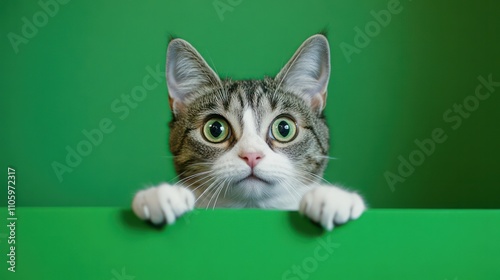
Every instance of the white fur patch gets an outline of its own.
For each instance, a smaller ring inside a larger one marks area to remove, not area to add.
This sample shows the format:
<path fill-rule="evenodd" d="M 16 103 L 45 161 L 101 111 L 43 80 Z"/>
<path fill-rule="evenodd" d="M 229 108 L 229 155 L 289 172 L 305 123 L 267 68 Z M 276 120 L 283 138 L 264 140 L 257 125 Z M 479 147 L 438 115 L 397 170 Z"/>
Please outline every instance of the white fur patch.
<path fill-rule="evenodd" d="M 350 220 L 356 219 L 365 211 L 366 207 L 361 197 L 356 193 L 352 193 L 342 189 L 332 186 L 318 186 L 305 194 L 300 203 L 299 211 L 314 221 L 321 224 L 326 230 L 332 230 L 335 224 L 343 224 Z"/>
<path fill-rule="evenodd" d="M 287 156 L 274 151 L 266 143 L 269 127 L 276 116 L 271 112 L 262 118 L 258 125 L 252 108 L 244 108 L 241 124 L 235 115 L 226 119 L 231 123 L 237 140 L 233 147 L 212 163 L 210 172 L 197 174 L 198 186 L 192 191 L 179 185 L 175 186 L 164 184 L 139 191 L 135 196 L 132 203 L 132 209 L 138 217 L 156 224 L 166 223 L 171 224 L 180 216 L 193 209 L 195 202 L 197 207 L 228 207 L 241 208 L 246 207 L 279 209 L 284 210 L 296 210 L 330 230 L 337 224 L 342 224 L 350 220 L 358 218 L 366 209 L 363 199 L 357 194 L 335 186 L 319 185 L 301 173 L 300 166 L 296 167 Z M 330 57 L 328 41 L 323 35 L 314 35 L 305 41 L 276 78 L 282 88 L 297 94 L 314 109 L 322 110 L 326 100 L 326 91 L 330 74 Z M 167 83 L 174 113 L 185 105 L 190 100 L 190 93 L 207 84 L 218 85 L 222 82 L 197 51 L 187 41 L 176 39 L 169 44 L 167 55 Z M 259 153 L 260 159 L 252 169 L 243 158 L 250 153 Z M 198 131 L 192 131 L 194 139 L 204 141 Z M 302 135 L 299 128 L 299 134 L 295 140 L 299 140 Z"/>
<path fill-rule="evenodd" d="M 132 208 L 135 214 L 140 218 L 144 220 L 149 220 L 155 224 L 160 224 L 164 222 L 168 224 L 173 224 L 179 216 L 183 215 L 186 212 L 190 211 L 194 208 L 195 200 L 193 193 L 189 190 L 182 187 L 169 185 L 164 183 L 158 186 L 139 191 L 135 196 L 132 203 Z"/>

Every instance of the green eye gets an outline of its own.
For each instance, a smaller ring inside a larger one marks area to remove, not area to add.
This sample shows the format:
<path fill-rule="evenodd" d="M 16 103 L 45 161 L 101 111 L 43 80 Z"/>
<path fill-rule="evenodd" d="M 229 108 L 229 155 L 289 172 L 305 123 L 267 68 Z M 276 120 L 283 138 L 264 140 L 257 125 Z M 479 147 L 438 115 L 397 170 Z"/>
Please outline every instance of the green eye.
<path fill-rule="evenodd" d="M 288 142 L 292 141 L 295 137 L 297 133 L 297 130 L 296 125 L 294 121 L 288 117 L 277 117 L 279 118 L 275 119 L 271 127 L 271 131 L 273 138 L 280 142 Z"/>
<path fill-rule="evenodd" d="M 203 128 L 203 133 L 206 139 L 210 142 L 214 143 L 218 143 L 222 142 L 228 138 L 229 132 L 229 126 L 227 122 L 223 118 L 219 117 L 216 117 L 209 119 L 205 124 Z"/>

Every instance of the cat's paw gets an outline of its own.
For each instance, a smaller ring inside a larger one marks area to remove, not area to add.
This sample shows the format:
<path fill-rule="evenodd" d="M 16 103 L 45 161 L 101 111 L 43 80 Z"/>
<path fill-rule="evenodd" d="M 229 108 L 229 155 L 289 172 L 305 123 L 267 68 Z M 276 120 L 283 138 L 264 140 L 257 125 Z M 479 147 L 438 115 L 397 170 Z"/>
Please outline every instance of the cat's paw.
<path fill-rule="evenodd" d="M 170 224 L 174 223 L 177 218 L 187 212 L 192 210 L 194 208 L 195 200 L 194 194 L 189 190 L 185 188 L 177 186 L 173 186 L 166 184 L 162 184 L 162 185 L 139 191 L 135 196 L 132 203 L 132 208 L 135 214 L 142 220 L 148 220 L 157 225 L 165 223 Z"/>
<path fill-rule="evenodd" d="M 366 207 L 364 202 L 360 195 L 332 186 L 319 186 L 307 192 L 300 201 L 299 212 L 314 221 L 320 224 L 327 230 L 332 230 L 335 224 L 342 224 L 348 222 L 346 221 L 357 219 L 365 211 Z"/>

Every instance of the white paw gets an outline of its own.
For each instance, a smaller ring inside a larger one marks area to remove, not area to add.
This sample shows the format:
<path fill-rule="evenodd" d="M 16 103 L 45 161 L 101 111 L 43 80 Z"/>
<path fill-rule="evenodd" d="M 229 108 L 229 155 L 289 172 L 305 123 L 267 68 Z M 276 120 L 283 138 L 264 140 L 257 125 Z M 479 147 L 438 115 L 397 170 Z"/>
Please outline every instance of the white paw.
<path fill-rule="evenodd" d="M 175 222 L 175 220 L 186 212 L 190 211 L 194 208 L 195 198 L 192 192 L 185 188 L 177 186 L 173 186 L 166 184 L 162 184 L 162 185 L 139 191 L 135 196 L 132 203 L 132 208 L 135 214 L 142 220 L 149 220 L 154 224 L 161 224 L 165 222 L 171 224 Z"/>
<path fill-rule="evenodd" d="M 299 208 L 299 212 L 314 221 L 321 224 L 326 230 L 332 230 L 335 224 L 342 224 L 348 222 L 346 221 L 357 219 L 365 211 L 366 207 L 362 198 L 356 193 L 351 192 L 332 186 L 319 186 L 309 191 L 302 197 Z"/>

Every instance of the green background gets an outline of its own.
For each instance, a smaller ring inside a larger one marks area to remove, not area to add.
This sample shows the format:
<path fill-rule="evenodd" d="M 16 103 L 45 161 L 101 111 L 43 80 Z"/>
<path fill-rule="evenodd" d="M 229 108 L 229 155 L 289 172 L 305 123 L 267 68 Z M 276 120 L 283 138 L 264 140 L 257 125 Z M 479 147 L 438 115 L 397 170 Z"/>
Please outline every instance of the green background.
<path fill-rule="evenodd" d="M 443 119 L 443 113 L 474 93 L 480 75 L 500 82 L 500 22 L 498 1 L 401 1 L 402 10 L 348 62 L 339 45 L 343 42 L 354 45 L 355 27 L 363 28 L 374 18 L 369 12 L 387 9 L 387 1 L 243 1 L 219 17 L 212 1 L 73 1 L 59 7 L 59 11 L 15 52 L 7 36 L 11 32 L 22 36 L 23 16 L 32 22 L 35 14 L 42 10 L 37 1 L 7 1 L 0 2 L 0 121 L 2 132 L 0 139 L 1 166 L 6 171 L 8 165 L 16 169 L 18 206 L 128 206 L 135 191 L 147 185 L 173 180 L 175 176 L 167 144 L 167 122 L 171 119 L 164 79 L 122 120 L 111 108 L 111 104 L 140 84 L 147 73 L 146 66 L 163 69 L 168 36 L 172 34 L 190 41 L 222 77 L 230 76 L 236 79 L 260 78 L 264 75 L 275 75 L 306 37 L 324 29 L 328 31 L 332 57 L 332 69 L 326 113 L 332 132 L 331 160 L 324 178 L 360 191 L 373 208 L 500 208 L 499 168 L 500 164 L 500 87 L 454 131 Z M 386 171 L 397 173 L 399 154 L 406 158 L 416 147 L 413 140 L 429 138 L 434 128 L 443 128 L 448 137 L 405 181 L 390 188 L 384 177 Z M 103 118 L 110 119 L 114 127 L 81 163 L 59 181 L 52 167 L 54 161 L 65 163 L 67 145 L 73 148 L 85 138 L 81 131 L 96 129 Z M 0 199 L 0 205 L 6 205 L 6 199 Z"/>
<path fill-rule="evenodd" d="M 336 1 L 255 1 L 219 0 L 219 4 L 236 4 L 219 17 L 212 1 L 90 1 L 72 0 L 65 4 L 16 51 L 9 40 L 13 33 L 22 36 L 24 23 L 43 11 L 37 1 L 0 1 L 0 161 L 7 183 L 7 166 L 16 168 L 16 274 L 7 271 L 8 235 L 8 209 L 0 207 L 0 254 L 4 256 L 0 279 L 302 279 L 284 273 L 295 265 L 303 266 L 311 258 L 322 240 L 330 240 L 339 247 L 306 276 L 310 279 L 499 279 L 500 210 L 452 210 L 370 209 L 358 220 L 327 233 L 296 212 L 225 209 L 212 211 L 196 210 L 183 217 L 173 226 L 157 230 L 136 218 L 129 207 L 134 192 L 145 186 L 176 179 L 167 145 L 167 125 L 170 116 L 164 77 L 125 115 L 111 104 L 123 108 L 122 95 L 130 95 L 150 74 L 147 68 L 164 70 L 166 46 L 170 35 L 181 37 L 192 43 L 221 76 L 244 79 L 275 75 L 306 37 L 323 30 L 328 31 L 332 57 L 332 69 L 326 113 L 332 132 L 331 160 L 324 178 L 360 191 L 373 208 L 500 208 L 500 86 L 455 130 L 443 118 L 443 113 L 473 95 L 480 75 L 500 82 L 500 3 L 496 1 L 401 1 L 402 10 L 348 60 L 340 47 L 343 43 L 355 46 L 356 28 L 365 29 L 374 19 L 371 13 L 386 9 L 389 0 Z M 435 128 L 442 128 L 448 137 L 412 174 L 391 189 L 384 176 L 387 171 L 397 173 L 401 155 L 405 160 L 417 148 L 414 141 L 429 138 Z M 74 149 L 86 138 L 81 131 L 97 129 L 103 120 L 109 120 L 114 128 L 81 162 L 59 180 L 51 166 L 55 162 L 65 164 L 68 146 Z M 6 187 L 0 194 L 0 205 L 7 205 Z"/>
<path fill-rule="evenodd" d="M 25 207 L 17 211 L 19 225 L 17 236 L 17 269 L 15 273 L 7 272 L 7 263 L 1 266 L 0 279 L 18 280 L 45 279 L 96 279 L 119 280 L 171 279 L 298 280 L 332 279 L 339 280 L 367 279 L 394 280 L 500 280 L 500 243 L 499 210 L 415 210 L 403 209 L 393 210 L 381 209 L 369 210 L 358 221 L 352 222 L 326 233 L 296 212 L 227 209 L 213 210 L 198 209 L 181 218 L 174 226 L 159 230 L 139 221 L 130 210 L 106 207 L 47 207 L 37 208 Z M 0 220 L 4 222 L 7 210 L 0 207 Z M 9 252 L 0 237 L 1 253 Z M 293 273 L 293 266 L 299 267 L 303 277 Z M 331 244 L 328 252 L 323 244 Z"/>

